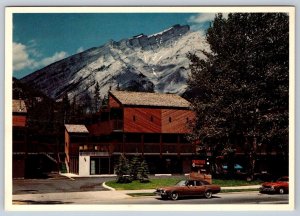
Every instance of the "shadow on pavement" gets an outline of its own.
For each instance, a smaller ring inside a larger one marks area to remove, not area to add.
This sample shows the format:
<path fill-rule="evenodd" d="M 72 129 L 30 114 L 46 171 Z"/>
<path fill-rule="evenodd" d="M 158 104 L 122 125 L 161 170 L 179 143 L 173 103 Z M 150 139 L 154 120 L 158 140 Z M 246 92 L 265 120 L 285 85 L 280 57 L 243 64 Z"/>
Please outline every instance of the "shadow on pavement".
<path fill-rule="evenodd" d="M 39 204 L 43 204 L 41 205 L 50 204 L 48 205 L 57 204 L 72 204 L 72 202 L 68 202 L 56 201 L 42 201 L 26 200 L 13 200 L 13 204 L 17 205 L 21 205 L 34 204 L 32 205 Z"/>

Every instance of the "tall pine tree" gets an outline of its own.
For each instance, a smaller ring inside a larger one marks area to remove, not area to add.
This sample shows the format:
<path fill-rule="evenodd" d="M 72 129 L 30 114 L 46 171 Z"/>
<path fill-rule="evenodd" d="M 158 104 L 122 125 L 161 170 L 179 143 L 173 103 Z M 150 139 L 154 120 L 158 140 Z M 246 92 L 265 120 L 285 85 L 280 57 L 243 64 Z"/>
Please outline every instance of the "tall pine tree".
<path fill-rule="evenodd" d="M 94 112 L 98 112 L 100 108 L 101 104 L 101 98 L 100 91 L 100 87 L 98 82 L 96 82 L 94 93 Z"/>

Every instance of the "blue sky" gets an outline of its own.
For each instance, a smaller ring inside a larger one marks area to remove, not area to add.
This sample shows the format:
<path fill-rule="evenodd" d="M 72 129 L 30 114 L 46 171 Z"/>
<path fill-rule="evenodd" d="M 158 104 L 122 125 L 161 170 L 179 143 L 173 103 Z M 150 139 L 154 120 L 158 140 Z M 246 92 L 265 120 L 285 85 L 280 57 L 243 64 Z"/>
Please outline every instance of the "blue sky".
<path fill-rule="evenodd" d="M 143 33 L 148 35 L 159 32 L 172 26 L 172 25 L 179 24 L 183 25 L 188 24 L 195 30 L 205 30 L 215 15 L 209 13 L 203 14 L 181 13 L 14 13 L 13 18 L 13 76 L 20 78 L 54 62 L 93 47 L 97 47 L 102 45 L 111 39 L 118 41 L 122 39 L 131 37 L 138 34 Z"/>

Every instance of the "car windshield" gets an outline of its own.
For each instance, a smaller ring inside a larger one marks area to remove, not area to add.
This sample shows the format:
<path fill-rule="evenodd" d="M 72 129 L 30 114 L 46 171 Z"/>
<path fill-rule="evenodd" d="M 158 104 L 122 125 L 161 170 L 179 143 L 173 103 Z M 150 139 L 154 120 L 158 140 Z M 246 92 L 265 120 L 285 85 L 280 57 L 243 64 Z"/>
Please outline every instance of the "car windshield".
<path fill-rule="evenodd" d="M 178 186 L 185 186 L 186 184 L 186 180 L 182 180 L 180 181 L 175 185 Z"/>

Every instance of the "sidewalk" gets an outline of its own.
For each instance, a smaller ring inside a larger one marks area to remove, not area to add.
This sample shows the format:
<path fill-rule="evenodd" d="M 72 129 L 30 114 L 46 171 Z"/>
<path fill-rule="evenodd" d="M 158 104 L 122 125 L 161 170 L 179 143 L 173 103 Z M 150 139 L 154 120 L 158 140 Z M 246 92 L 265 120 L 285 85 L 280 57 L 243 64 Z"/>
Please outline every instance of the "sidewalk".
<path fill-rule="evenodd" d="M 155 195 L 154 193 L 155 189 L 139 190 L 115 190 L 106 186 L 105 187 L 111 189 L 107 191 L 101 191 L 67 192 L 46 193 L 38 194 L 21 194 L 13 195 L 13 203 L 16 204 L 66 204 L 79 203 L 83 204 L 104 203 L 108 203 L 112 204 L 119 200 L 130 199 L 133 197 L 127 194 L 135 193 L 139 194 L 148 193 Z M 242 190 L 247 189 L 258 189 L 261 185 L 253 185 L 249 186 L 227 187 L 221 187 L 221 191 L 226 189 L 230 190 L 231 189 L 238 189 Z"/>
<path fill-rule="evenodd" d="M 79 175 L 71 173 L 59 173 L 59 175 L 64 176 L 71 179 L 73 178 L 80 177 L 92 177 L 90 178 L 95 177 L 116 177 L 116 174 L 109 174 L 93 175 Z"/>

